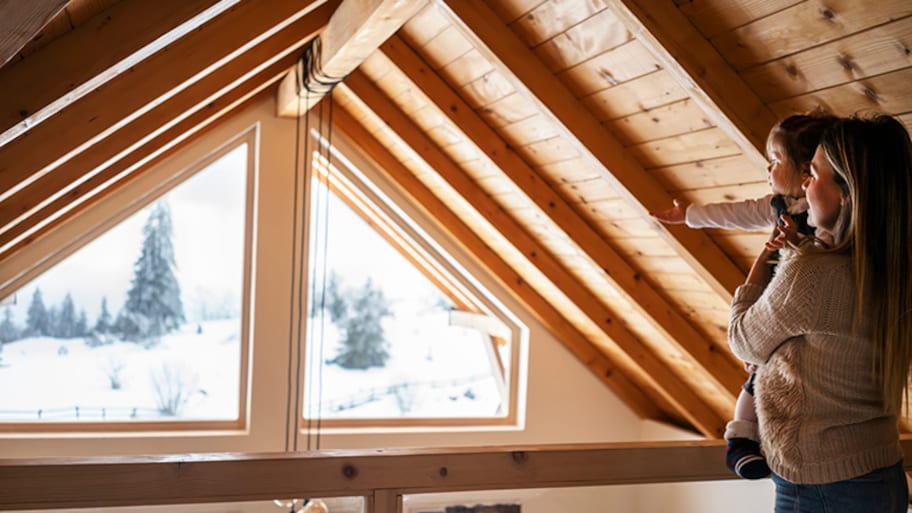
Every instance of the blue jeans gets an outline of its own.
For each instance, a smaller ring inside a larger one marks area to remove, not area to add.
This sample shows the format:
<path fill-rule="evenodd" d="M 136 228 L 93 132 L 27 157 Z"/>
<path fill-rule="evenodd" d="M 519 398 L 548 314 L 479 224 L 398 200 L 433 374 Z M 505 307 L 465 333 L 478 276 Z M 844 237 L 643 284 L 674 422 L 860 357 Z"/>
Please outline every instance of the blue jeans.
<path fill-rule="evenodd" d="M 776 487 L 775 513 L 906 513 L 908 506 L 908 491 L 901 460 L 895 465 L 879 469 L 862 476 L 839 482 L 815 485 L 794 484 L 773 473 L 772 478 Z"/>

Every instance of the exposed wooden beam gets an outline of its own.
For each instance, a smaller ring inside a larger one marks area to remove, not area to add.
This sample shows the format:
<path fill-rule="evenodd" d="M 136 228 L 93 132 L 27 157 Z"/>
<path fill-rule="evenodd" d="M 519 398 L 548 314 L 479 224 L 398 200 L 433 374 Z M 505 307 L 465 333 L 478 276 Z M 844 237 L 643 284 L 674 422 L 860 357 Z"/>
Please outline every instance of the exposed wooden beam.
<path fill-rule="evenodd" d="M 761 169 L 766 167 L 766 143 L 768 132 L 778 119 L 763 101 L 673 3 L 661 0 L 616 0 L 607 3 L 608 7 L 647 48 L 701 107 L 710 120 L 736 142 L 747 158 Z"/>
<path fill-rule="evenodd" d="M 436 196 L 356 119 L 344 109 L 337 109 L 334 115 L 334 126 L 342 131 L 404 191 L 426 211 L 433 212 L 434 218 L 457 242 L 535 314 L 541 321 L 596 378 L 610 389 L 639 416 L 650 419 L 663 420 L 662 410 L 672 411 L 663 398 L 654 399 L 646 395 L 641 387 L 629 379 L 619 368 L 617 364 L 603 354 L 596 348 L 542 296 L 527 284 L 520 274 L 506 262 Z"/>
<path fill-rule="evenodd" d="M 213 98 L 200 108 L 151 138 L 147 137 L 141 139 L 142 144 L 136 145 L 103 168 L 94 173 L 85 181 L 49 202 L 16 225 L 10 231 L 0 235 L 0 265 L 41 238 L 57 226 L 131 182 L 147 169 L 197 139 L 214 122 L 280 79 L 295 56 L 289 56 L 284 60 L 280 60 L 226 92 Z M 0 291 L 8 286 L 9 282 L 0 282 Z M 78 158 L 72 163 L 79 164 Z"/>
<path fill-rule="evenodd" d="M 0 202 L 0 248 L 4 248 L 60 209 L 61 197 L 68 203 L 91 191 L 83 182 L 99 183 L 92 177 L 97 174 L 110 175 L 105 169 L 131 150 L 153 139 L 223 94 L 264 70 L 273 69 L 278 61 L 289 67 L 297 58 L 297 53 L 307 40 L 324 27 L 332 11 L 333 4 L 330 2 L 295 20 L 231 61 L 130 121 L 122 124 L 117 131 L 95 143 L 90 151 L 80 152 L 49 173 L 43 175 Z M 54 210 L 47 207 L 52 204 L 59 205 Z"/>
<path fill-rule="evenodd" d="M 721 437 L 726 422 L 666 362 L 659 358 L 627 328 L 616 313 L 594 298 L 592 294 L 580 280 L 570 272 L 519 223 L 506 212 L 488 195 L 456 164 L 405 114 L 359 71 L 354 71 L 344 84 L 366 104 L 422 159 L 515 247 L 552 283 L 558 286 L 563 294 L 575 305 L 639 366 L 651 376 L 662 378 L 659 385 L 670 401 L 677 406 L 679 413 L 690 421 L 696 428 L 709 437 Z"/>
<path fill-rule="evenodd" d="M 145 58 L 234 4 L 239 0 L 163 0 L 152 2 L 141 0 L 124 0 L 113 5 L 19 62 L 13 67 L 0 69 L 0 91 L 15 91 L 15 94 L 0 95 L 0 146 L 26 131 Z M 20 6 L 33 3 L 19 1 Z"/>
<path fill-rule="evenodd" d="M 319 38 L 319 52 L 311 55 L 316 61 L 313 69 L 304 69 L 302 62 L 297 63 L 280 84 L 278 92 L 277 108 L 278 116 L 295 117 L 316 103 L 332 87 L 323 82 L 333 83 L 345 77 L 361 64 L 384 41 L 427 4 L 427 0 L 344 0 L 332 17 L 325 31 Z"/>
<path fill-rule="evenodd" d="M 439 4 L 440 10 L 510 82 L 515 89 L 537 104 L 543 114 L 550 119 L 588 162 L 646 219 L 654 223 L 647 212 L 668 208 L 673 199 L 657 180 L 650 175 L 629 151 L 598 120 L 573 94 L 496 15 L 482 0 L 452 0 Z M 657 229 L 678 252 L 726 302 L 731 300 L 734 289 L 744 281 L 745 275 L 731 259 L 712 240 L 706 232 L 690 229 L 681 225 L 662 225 L 657 222 Z"/>
<path fill-rule="evenodd" d="M 57 14 L 67 5 L 68 0 L 0 0 L 0 66 L 4 65 L 18 52 Z M 1 89 L 8 92 L 13 90 Z"/>
<path fill-rule="evenodd" d="M 243 0 L 236 7 L 225 12 L 136 65 L 129 73 L 120 74 L 106 84 L 104 88 L 86 96 L 66 109 L 0 148 L 0 202 L 16 192 L 145 113 L 166 99 L 210 74 L 324 4 L 327 0 L 276 0 L 269 2 Z"/>
<path fill-rule="evenodd" d="M 456 92 L 398 36 L 393 36 L 380 48 L 434 104 L 448 118 L 514 183 L 602 269 L 604 277 L 632 304 L 639 314 L 654 321 L 669 339 L 674 341 L 731 394 L 738 390 L 746 376 L 742 366 L 727 352 L 721 351 L 711 342 L 706 334 L 699 331 L 670 303 L 639 274 L 586 220 L 529 165 Z"/>

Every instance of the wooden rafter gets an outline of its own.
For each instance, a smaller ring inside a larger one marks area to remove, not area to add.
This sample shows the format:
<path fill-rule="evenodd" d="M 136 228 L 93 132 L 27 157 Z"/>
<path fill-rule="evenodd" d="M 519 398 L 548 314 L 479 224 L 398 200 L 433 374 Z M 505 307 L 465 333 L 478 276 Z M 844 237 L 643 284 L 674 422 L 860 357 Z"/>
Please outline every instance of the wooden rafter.
<path fill-rule="evenodd" d="M 165 46 L 175 37 L 195 28 L 234 3 L 227 0 L 163 0 L 152 2 L 141 0 L 122 0 L 11 67 L 0 70 L 0 91 L 16 91 L 16 94 L 0 96 L 0 147 L 71 103 Z M 25 6 L 32 2 L 17 2 Z"/>
<path fill-rule="evenodd" d="M 607 386 L 636 413 L 644 418 L 663 420 L 663 414 L 657 403 L 668 408 L 661 398 L 654 400 L 645 394 L 643 390 L 620 371 L 616 364 L 597 349 L 542 296 L 529 286 L 518 272 L 507 263 L 437 197 L 356 119 L 343 108 L 337 110 L 334 116 L 334 127 L 341 130 L 403 190 L 426 211 L 433 212 L 435 220 L 482 265 L 531 310 L 543 323 L 599 381 Z"/>
<path fill-rule="evenodd" d="M 385 40 L 396 31 L 417 12 L 426 5 L 427 0 L 344 0 L 332 17 L 326 29 L 319 39 L 321 51 L 313 58 L 319 58 L 318 68 L 320 77 L 313 77 L 300 61 L 281 82 L 277 96 L 277 111 L 280 116 L 295 117 L 312 106 L 329 91 L 330 87 L 320 82 L 321 79 L 331 81 L 343 78 L 353 71 Z"/>
<path fill-rule="evenodd" d="M 519 223 L 487 195 L 482 193 L 476 184 L 464 171 L 439 149 L 437 145 L 360 72 L 356 71 L 349 76 L 344 84 L 392 128 L 394 132 L 425 161 L 478 212 L 507 239 L 551 282 L 559 285 L 561 291 L 638 365 L 651 376 L 661 376 L 660 387 L 681 414 L 706 436 L 719 437 L 724 430 L 724 420 L 664 361 L 659 358 L 620 322 L 620 317 L 604 304 L 593 300 L 593 296 L 579 279 L 571 273 Z"/>
<path fill-rule="evenodd" d="M 394 36 L 380 48 L 414 84 L 484 153 L 557 225 L 591 258 L 600 266 L 606 279 L 615 286 L 643 316 L 652 320 L 659 327 L 728 391 L 738 390 L 745 377 L 744 369 L 729 354 L 719 350 L 657 291 L 641 278 L 639 273 L 569 204 L 529 165 L 428 65 L 399 36 Z"/>
<path fill-rule="evenodd" d="M 610 9 L 648 48 L 664 67 L 703 109 L 708 117 L 739 145 L 745 155 L 761 169 L 768 165 L 765 157 L 767 135 L 777 118 L 752 89 L 681 12 L 674 3 L 658 0 L 621 0 L 608 3 Z"/>
<path fill-rule="evenodd" d="M 54 228 L 127 185 L 151 167 L 199 138 L 219 119 L 241 106 L 251 98 L 279 80 L 289 65 L 289 61 L 279 61 L 222 95 L 214 99 L 188 117 L 183 118 L 180 122 L 129 152 L 66 195 L 59 197 L 28 218 L 28 225 L 39 224 L 38 229 L 17 240 L 0 251 L 0 265 L 47 234 Z M 14 284 L 10 281 L 0 282 L 0 290 L 5 290 Z"/>
<path fill-rule="evenodd" d="M 504 26 L 495 13 L 481 0 L 452 0 L 440 4 L 440 10 L 510 82 L 512 86 L 538 105 L 542 113 L 553 121 L 563 135 L 606 180 L 646 219 L 653 223 L 648 211 L 669 208 L 673 199 L 657 180 L 647 173 L 641 164 L 598 120 L 508 27 Z M 659 232 L 726 302 L 731 300 L 734 289 L 744 281 L 744 274 L 738 267 L 713 241 L 708 234 L 678 225 L 664 225 L 656 223 Z"/>
<path fill-rule="evenodd" d="M 68 0 L 32 0 L 28 1 L 14 0 L 0 0 L 0 66 L 4 65 L 17 53 L 58 13 L 67 5 Z"/>
<path fill-rule="evenodd" d="M 169 97 L 203 78 L 272 36 L 284 27 L 305 16 L 324 4 L 326 0 L 277 0 L 269 2 L 243 0 L 235 8 L 227 11 L 135 66 L 131 72 L 119 75 L 107 83 L 103 89 L 82 98 L 52 118 L 41 123 L 27 133 L 0 147 L 0 201 L 4 201 L 17 191 L 56 168 L 62 163 L 107 137 Z M 179 58 L 180 66 L 174 63 Z"/>
<path fill-rule="evenodd" d="M 165 132 L 198 110 L 203 109 L 216 98 L 264 70 L 274 70 L 276 61 L 288 66 L 296 62 L 296 54 L 307 40 L 324 27 L 332 10 L 332 4 L 324 4 L 307 15 L 296 20 L 223 66 L 137 117 L 122 125 L 118 131 L 96 142 L 90 151 L 80 152 L 49 173 L 42 176 L 0 203 L 0 248 L 6 249 L 11 243 L 60 210 L 62 206 L 92 191 L 86 184 L 101 185 L 94 175 L 111 176 L 107 168 L 135 148 Z"/>

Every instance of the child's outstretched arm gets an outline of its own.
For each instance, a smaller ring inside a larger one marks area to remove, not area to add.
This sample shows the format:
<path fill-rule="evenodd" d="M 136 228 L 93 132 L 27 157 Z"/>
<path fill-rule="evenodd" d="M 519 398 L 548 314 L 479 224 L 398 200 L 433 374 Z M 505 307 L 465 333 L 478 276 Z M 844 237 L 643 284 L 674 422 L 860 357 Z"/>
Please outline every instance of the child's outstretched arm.
<path fill-rule="evenodd" d="M 657 212 L 649 211 L 650 215 L 659 221 L 666 224 L 685 224 L 687 205 L 686 203 L 679 202 L 676 198 L 673 201 L 673 208 Z"/>
<path fill-rule="evenodd" d="M 737 201 L 703 204 L 688 204 L 675 199 L 673 208 L 662 211 L 649 213 L 658 221 L 668 224 L 685 224 L 691 228 L 710 228 L 756 230 L 767 230 L 776 223 L 776 213 L 770 203 L 771 195 L 760 198 Z"/>

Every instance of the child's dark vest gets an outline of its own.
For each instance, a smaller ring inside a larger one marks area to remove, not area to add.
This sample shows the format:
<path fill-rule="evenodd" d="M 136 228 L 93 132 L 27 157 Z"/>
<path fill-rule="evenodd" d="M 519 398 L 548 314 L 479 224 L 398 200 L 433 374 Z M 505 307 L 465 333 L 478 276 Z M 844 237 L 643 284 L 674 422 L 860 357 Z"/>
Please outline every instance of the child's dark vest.
<path fill-rule="evenodd" d="M 814 235 L 814 227 L 807 224 L 808 214 L 807 209 L 803 212 L 794 214 L 788 213 L 787 206 L 785 199 L 782 195 L 777 194 L 772 197 L 770 202 L 772 207 L 775 209 L 777 216 L 777 223 L 782 225 L 781 216 L 784 215 L 788 215 L 796 224 L 798 233 L 805 235 Z"/>

